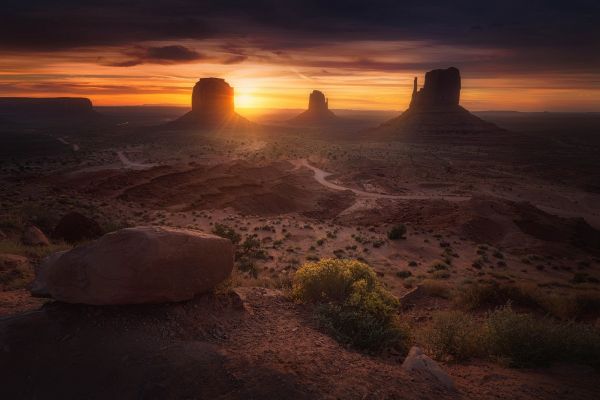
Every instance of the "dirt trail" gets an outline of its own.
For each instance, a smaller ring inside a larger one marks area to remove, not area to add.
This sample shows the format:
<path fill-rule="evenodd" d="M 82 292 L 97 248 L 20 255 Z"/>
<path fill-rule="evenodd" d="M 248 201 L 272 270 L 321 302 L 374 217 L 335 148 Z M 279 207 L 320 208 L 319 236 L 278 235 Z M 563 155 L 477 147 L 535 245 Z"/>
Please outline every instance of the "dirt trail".
<path fill-rule="evenodd" d="M 120 161 L 123 165 L 125 168 L 134 169 L 146 169 L 151 168 L 157 165 L 158 164 L 150 163 L 140 163 L 131 161 L 125 154 L 123 151 L 116 151 L 117 155 Z"/>
<path fill-rule="evenodd" d="M 433 195 L 393 195 L 380 193 L 368 192 L 339 185 L 331 182 L 326 179 L 329 176 L 333 175 L 333 174 L 310 165 L 306 159 L 302 159 L 292 162 L 297 167 L 305 167 L 312 170 L 314 173 L 314 177 L 317 182 L 326 187 L 331 189 L 341 191 L 350 190 L 358 196 L 379 199 L 390 199 L 413 200 L 442 199 L 450 201 L 464 201 L 469 200 L 471 196 L 447 196 L 439 195 L 441 196 Z"/>

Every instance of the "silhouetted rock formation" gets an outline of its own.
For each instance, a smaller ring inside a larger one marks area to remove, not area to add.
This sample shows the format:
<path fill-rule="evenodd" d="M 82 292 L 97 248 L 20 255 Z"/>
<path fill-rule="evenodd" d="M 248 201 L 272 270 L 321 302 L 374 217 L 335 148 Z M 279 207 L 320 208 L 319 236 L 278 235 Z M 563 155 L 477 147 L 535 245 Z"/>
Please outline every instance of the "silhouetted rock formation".
<path fill-rule="evenodd" d="M 234 89 L 224 79 L 216 78 L 201 78 L 196 84 L 193 89 L 192 98 L 192 110 L 183 116 L 169 124 L 169 127 L 182 129 L 199 128 L 206 128 L 210 129 L 219 128 L 232 128 L 240 124 L 245 125 L 249 124 L 249 121 L 237 114 L 234 109 Z"/>
<path fill-rule="evenodd" d="M 417 91 L 417 79 L 415 76 L 413 91 L 410 108 L 417 108 L 423 110 L 444 107 L 455 107 L 459 105 L 461 82 L 460 72 L 457 68 L 451 67 L 445 70 L 439 69 L 430 71 L 425 74 L 425 83 L 424 87 Z"/>
<path fill-rule="evenodd" d="M 328 108 L 328 100 L 322 92 L 317 90 L 313 90 L 309 97 L 309 103 L 308 110 L 293 118 L 289 122 L 296 125 L 313 126 L 325 125 L 339 122 L 340 119 Z"/>
<path fill-rule="evenodd" d="M 456 68 L 432 70 L 426 73 L 424 86 L 418 91 L 417 78 L 414 79 L 413 92 L 409 108 L 401 115 L 388 121 L 376 128 L 365 133 L 374 138 L 391 138 L 412 141 L 430 141 L 461 142 L 480 141 L 484 136 L 486 140 L 495 138 L 493 134 L 505 132 L 493 124 L 485 121 L 474 115 L 459 105 L 460 98 L 461 82 L 460 71 Z"/>
<path fill-rule="evenodd" d="M 192 96 L 192 113 L 210 118 L 228 118 L 234 111 L 234 90 L 224 79 L 214 78 L 202 78 L 194 85 Z"/>
<path fill-rule="evenodd" d="M 11 122 L 26 124 L 31 125 L 42 124 L 82 123 L 97 119 L 101 116 L 93 109 L 92 102 L 86 98 L 37 98 L 15 97 L 0 97 L 0 119 Z"/>

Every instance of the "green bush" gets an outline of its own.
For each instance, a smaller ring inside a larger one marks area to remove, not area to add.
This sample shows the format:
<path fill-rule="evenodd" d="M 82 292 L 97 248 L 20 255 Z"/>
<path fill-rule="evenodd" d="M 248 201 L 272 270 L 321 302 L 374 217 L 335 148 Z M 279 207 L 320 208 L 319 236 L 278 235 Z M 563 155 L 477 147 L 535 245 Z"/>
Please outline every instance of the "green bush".
<path fill-rule="evenodd" d="M 398 240 L 404 238 L 407 232 L 407 228 L 404 224 L 400 224 L 392 227 L 390 231 L 389 231 L 387 235 L 389 240 Z"/>
<path fill-rule="evenodd" d="M 367 264 L 354 260 L 324 259 L 318 262 L 305 264 L 295 273 L 292 289 L 293 297 L 300 301 L 316 305 L 315 313 L 320 325 L 324 327 L 338 340 L 362 349 L 379 350 L 390 346 L 405 351 L 408 334 L 400 325 L 396 314 L 399 304 L 397 299 L 380 286 L 375 273 Z"/>
<path fill-rule="evenodd" d="M 238 244 L 241 240 L 241 236 L 232 228 L 224 224 L 215 223 L 212 233 L 218 236 L 229 239 L 234 245 Z"/>

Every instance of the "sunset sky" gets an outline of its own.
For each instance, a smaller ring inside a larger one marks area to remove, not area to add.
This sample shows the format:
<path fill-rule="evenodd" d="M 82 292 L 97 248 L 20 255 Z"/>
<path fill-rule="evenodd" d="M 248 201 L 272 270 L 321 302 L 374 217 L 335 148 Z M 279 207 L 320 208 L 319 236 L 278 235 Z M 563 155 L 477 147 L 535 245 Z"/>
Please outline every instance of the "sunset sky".
<path fill-rule="evenodd" d="M 462 105 L 473 110 L 574 111 L 600 111 L 600 1 L 505 1 L 499 2 L 469 1 L 279 1 L 271 0 L 207 2 L 186 0 L 134 1 L 81 1 L 5 0 L 0 18 L 0 96 L 87 96 L 97 105 L 135 105 L 148 104 L 189 105 L 191 89 L 198 78 L 212 76 L 225 78 L 236 90 L 236 106 L 244 108 L 305 108 L 310 90 L 319 88 L 329 97 L 331 108 L 400 110 L 408 105 L 414 75 L 422 78 L 427 70 L 451 66 L 460 68 L 463 79 Z"/>

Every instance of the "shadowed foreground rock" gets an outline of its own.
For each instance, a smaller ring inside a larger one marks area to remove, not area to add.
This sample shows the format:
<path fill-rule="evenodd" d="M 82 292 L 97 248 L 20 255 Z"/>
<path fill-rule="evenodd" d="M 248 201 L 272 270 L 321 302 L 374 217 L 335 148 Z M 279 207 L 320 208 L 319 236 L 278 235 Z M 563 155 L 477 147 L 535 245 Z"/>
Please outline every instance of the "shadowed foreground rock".
<path fill-rule="evenodd" d="M 106 305 L 175 302 L 191 299 L 197 294 L 209 291 L 229 276 L 233 267 L 233 247 L 229 240 L 196 231 L 163 227 L 136 227 L 124 229 L 108 234 L 97 240 L 48 259 L 39 270 L 33 286 L 35 295 L 47 294 L 56 300 L 71 303 Z"/>

